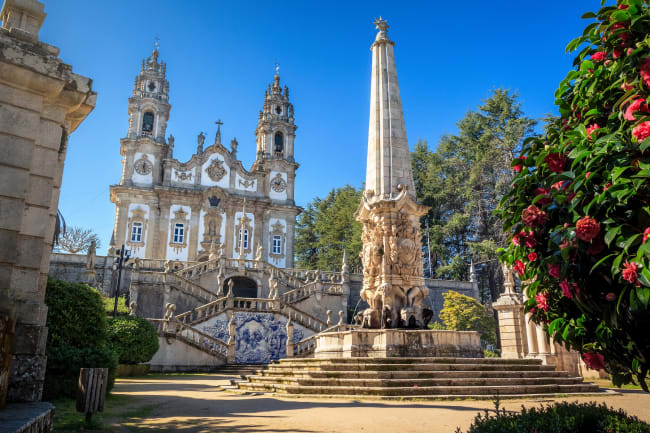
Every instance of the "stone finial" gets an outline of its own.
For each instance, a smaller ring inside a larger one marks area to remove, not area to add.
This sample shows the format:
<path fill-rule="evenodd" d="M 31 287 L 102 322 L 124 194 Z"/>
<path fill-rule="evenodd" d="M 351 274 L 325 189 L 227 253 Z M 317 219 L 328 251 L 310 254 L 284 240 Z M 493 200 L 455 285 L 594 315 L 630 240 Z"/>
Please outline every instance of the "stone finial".
<path fill-rule="evenodd" d="M 198 143 L 197 149 L 197 153 L 199 154 L 203 153 L 203 147 L 205 140 L 205 134 L 202 132 L 201 131 L 197 137 L 197 145 Z"/>
<path fill-rule="evenodd" d="M 38 41 L 39 32 L 45 18 L 44 5 L 40 2 L 36 0 L 5 0 L 2 10 L 0 10 L 0 20 L 2 20 L 2 27 L 8 30 L 12 35 L 22 39 L 34 42 Z"/>
<path fill-rule="evenodd" d="M 386 20 L 385 20 L 380 16 L 378 19 L 376 18 L 374 23 L 377 29 L 383 32 L 386 32 L 389 27 Z"/>
<path fill-rule="evenodd" d="M 339 318 L 339 322 L 336 324 L 340 325 L 343 325 L 344 323 L 344 313 L 341 309 L 338 314 Z"/>
<path fill-rule="evenodd" d="M 229 297 L 233 297 L 234 295 L 233 288 L 234 290 L 234 282 L 231 278 L 228 282 L 228 291 L 227 296 Z"/>
<path fill-rule="evenodd" d="M 471 260 L 470 263 L 470 271 L 469 269 L 470 277 L 470 282 L 477 282 L 477 274 L 476 269 L 473 263 L 473 260 Z"/>
<path fill-rule="evenodd" d="M 349 273 L 349 267 L 348 263 L 347 250 L 344 250 L 343 253 L 342 263 L 341 272 L 345 274 L 345 273 Z"/>
<path fill-rule="evenodd" d="M 231 152 L 232 156 L 236 158 L 237 150 L 238 146 L 238 142 L 236 138 L 233 138 L 230 143 L 231 148 Z"/>
<path fill-rule="evenodd" d="M 332 321 L 332 312 L 331 310 L 327 310 L 326 313 L 327 316 L 326 325 L 328 328 L 332 326 L 333 322 Z"/>

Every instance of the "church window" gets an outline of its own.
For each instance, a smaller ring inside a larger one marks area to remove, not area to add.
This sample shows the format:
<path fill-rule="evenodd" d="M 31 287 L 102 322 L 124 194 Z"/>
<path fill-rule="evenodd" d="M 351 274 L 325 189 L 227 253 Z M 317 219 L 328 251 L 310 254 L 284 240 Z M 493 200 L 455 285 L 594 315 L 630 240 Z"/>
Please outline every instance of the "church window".
<path fill-rule="evenodd" d="M 248 230 L 244 230 L 243 239 L 244 245 L 244 249 L 248 249 L 249 238 L 249 234 Z M 242 236 L 241 231 L 240 229 L 237 244 L 237 249 L 240 249 L 241 247 L 241 242 Z"/>
<path fill-rule="evenodd" d="M 184 224 L 180 224 L 176 223 L 174 228 L 173 243 L 182 244 L 184 243 Z"/>
<path fill-rule="evenodd" d="M 145 112 L 143 116 L 142 130 L 144 133 L 149 132 L 149 133 L 153 131 L 154 118 L 154 114 L 151 112 Z"/>
<path fill-rule="evenodd" d="M 274 141 L 274 153 L 280 157 L 283 152 L 284 142 L 282 133 L 278 132 L 275 134 Z"/>
<path fill-rule="evenodd" d="M 142 222 L 133 222 L 132 227 L 131 238 L 131 242 L 142 242 L 142 230 L 143 226 Z"/>
<path fill-rule="evenodd" d="M 276 254 L 278 255 L 282 254 L 282 237 L 278 235 L 274 235 L 276 236 L 273 236 L 272 249 L 272 254 Z"/>

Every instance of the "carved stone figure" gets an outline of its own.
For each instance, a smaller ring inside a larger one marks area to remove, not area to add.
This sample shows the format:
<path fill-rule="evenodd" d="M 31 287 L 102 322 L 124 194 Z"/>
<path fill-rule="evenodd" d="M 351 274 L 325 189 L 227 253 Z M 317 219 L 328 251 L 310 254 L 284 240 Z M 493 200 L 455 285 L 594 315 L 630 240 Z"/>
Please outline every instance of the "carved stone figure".
<path fill-rule="evenodd" d="M 217 158 L 214 158 L 206 170 L 207 173 L 210 179 L 217 182 L 224 178 L 227 172 L 224 166 L 224 161 Z"/>
<path fill-rule="evenodd" d="M 135 316 L 136 314 L 137 304 L 135 303 L 137 302 L 131 301 L 129 305 L 129 315 L 131 316 Z"/>
<path fill-rule="evenodd" d="M 94 271 L 95 267 L 96 253 L 96 241 L 92 240 L 90 245 L 88 249 L 87 256 L 86 265 L 86 269 L 90 271 Z"/>
<path fill-rule="evenodd" d="M 259 244 L 256 251 L 255 260 L 260 261 L 262 260 L 263 256 L 263 248 L 261 244 Z"/>

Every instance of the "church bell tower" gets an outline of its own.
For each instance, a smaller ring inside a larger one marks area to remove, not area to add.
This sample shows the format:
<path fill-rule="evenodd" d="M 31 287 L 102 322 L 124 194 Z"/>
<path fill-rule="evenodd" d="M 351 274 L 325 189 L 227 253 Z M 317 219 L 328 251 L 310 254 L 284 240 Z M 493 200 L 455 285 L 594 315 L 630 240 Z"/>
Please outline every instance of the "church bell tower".
<path fill-rule="evenodd" d="M 269 84 L 268 88 L 265 92 L 263 108 L 259 113 L 258 125 L 255 133 L 257 137 L 257 159 L 283 159 L 290 162 L 294 162 L 294 146 L 295 132 L 297 128 L 294 122 L 294 112 L 293 105 L 289 101 L 289 89 L 285 85 L 283 90 L 280 85 L 280 77 L 276 70 L 273 85 Z"/>

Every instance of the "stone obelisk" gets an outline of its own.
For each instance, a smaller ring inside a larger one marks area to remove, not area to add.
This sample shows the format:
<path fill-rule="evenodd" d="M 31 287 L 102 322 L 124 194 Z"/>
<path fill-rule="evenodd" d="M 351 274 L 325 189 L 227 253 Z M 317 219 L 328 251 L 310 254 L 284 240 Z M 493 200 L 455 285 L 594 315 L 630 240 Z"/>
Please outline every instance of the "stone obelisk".
<path fill-rule="evenodd" d="M 411 162 L 397 78 L 393 47 L 394 43 L 387 36 L 388 23 L 380 17 L 374 23 L 378 31 L 372 47 L 372 72 L 366 186 L 360 207 L 354 217 L 363 224 L 363 249 L 361 254 L 364 276 L 361 298 L 370 305 L 363 313 L 363 326 L 370 328 L 394 328 L 398 327 L 423 328 L 431 317 L 431 311 L 424 308 L 423 301 L 429 294 L 424 282 L 421 235 L 419 218 L 427 213 L 427 208 L 416 201 Z"/>

